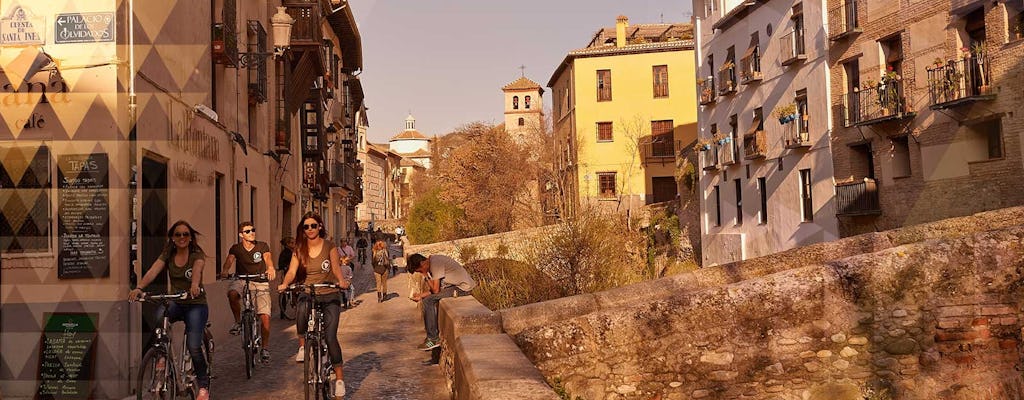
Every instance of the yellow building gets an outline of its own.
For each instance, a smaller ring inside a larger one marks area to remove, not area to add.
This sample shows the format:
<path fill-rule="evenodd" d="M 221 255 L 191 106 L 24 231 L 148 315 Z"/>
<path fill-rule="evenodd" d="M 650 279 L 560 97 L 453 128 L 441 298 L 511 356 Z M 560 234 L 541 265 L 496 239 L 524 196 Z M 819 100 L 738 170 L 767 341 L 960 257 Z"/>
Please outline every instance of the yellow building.
<path fill-rule="evenodd" d="M 598 30 L 587 47 L 569 52 L 547 83 L 552 92 L 553 126 L 561 178 L 559 185 L 565 200 L 564 208 L 571 213 L 579 204 L 595 202 L 602 206 L 625 212 L 644 204 L 674 200 L 679 192 L 675 177 L 675 160 L 680 151 L 696 141 L 696 103 L 694 43 L 691 24 L 641 24 L 630 26 L 625 16 L 619 16 L 615 27 Z"/>

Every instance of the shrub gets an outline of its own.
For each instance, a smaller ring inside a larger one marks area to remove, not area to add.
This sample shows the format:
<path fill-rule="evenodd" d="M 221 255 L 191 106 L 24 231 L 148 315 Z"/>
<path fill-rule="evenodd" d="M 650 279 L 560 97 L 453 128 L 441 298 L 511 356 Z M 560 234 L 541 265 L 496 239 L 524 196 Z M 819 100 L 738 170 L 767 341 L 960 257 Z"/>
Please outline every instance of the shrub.
<path fill-rule="evenodd" d="M 456 244 L 455 252 L 460 263 L 465 264 L 475 261 L 480 257 L 479 250 L 475 245 L 469 244 L 464 246 L 460 246 Z"/>
<path fill-rule="evenodd" d="M 455 237 L 456 223 L 464 212 L 456 205 L 441 199 L 439 189 L 434 189 L 418 198 L 410 210 L 407 231 L 411 242 L 419 244 L 437 242 L 451 239 Z"/>
<path fill-rule="evenodd" d="M 492 310 L 504 309 L 558 298 L 562 296 L 562 292 L 556 282 L 533 266 L 513 260 L 503 259 L 486 259 L 472 262 L 465 264 L 465 268 L 479 285 L 473 290 L 473 297 Z"/>

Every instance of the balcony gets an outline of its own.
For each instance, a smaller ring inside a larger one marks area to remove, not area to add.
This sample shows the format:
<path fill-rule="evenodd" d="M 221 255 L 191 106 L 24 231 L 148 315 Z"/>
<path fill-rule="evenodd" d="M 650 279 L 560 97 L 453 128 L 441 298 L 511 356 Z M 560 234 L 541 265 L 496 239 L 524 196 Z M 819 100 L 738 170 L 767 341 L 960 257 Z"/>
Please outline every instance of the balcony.
<path fill-rule="evenodd" d="M 345 163 L 336 160 L 331 163 L 330 186 L 335 187 L 342 187 L 350 190 L 354 190 L 358 188 L 357 175 L 356 170 L 352 164 Z"/>
<path fill-rule="evenodd" d="M 738 153 L 737 147 L 732 138 L 731 137 L 727 137 L 719 141 L 718 147 L 719 155 L 718 159 L 720 164 L 724 166 L 732 165 L 737 163 Z"/>
<path fill-rule="evenodd" d="M 809 132 L 809 127 L 806 121 L 807 116 L 803 115 L 796 116 L 799 120 L 795 122 L 791 122 L 783 125 L 783 131 L 784 147 L 787 149 L 795 149 L 809 147 L 811 146 L 811 142 Z"/>
<path fill-rule="evenodd" d="M 780 37 L 781 58 L 780 56 L 782 66 L 787 66 L 807 59 L 805 49 L 803 29 L 796 29 Z"/>
<path fill-rule="evenodd" d="M 700 157 L 700 163 L 704 170 L 714 170 L 718 168 L 718 151 L 717 146 L 711 144 L 707 144 L 699 151 Z"/>
<path fill-rule="evenodd" d="M 853 124 L 860 126 L 870 125 L 913 117 L 915 113 L 910 111 L 904 92 L 903 80 L 890 79 L 853 93 L 856 114 Z"/>
<path fill-rule="evenodd" d="M 759 51 L 755 45 L 749 54 L 741 59 L 741 84 L 749 84 L 755 82 L 761 81 L 763 77 L 761 70 Z"/>
<path fill-rule="evenodd" d="M 868 178 L 861 180 L 845 183 L 838 183 L 836 186 L 836 194 L 837 216 L 853 216 L 876 215 L 881 214 L 877 184 L 875 180 Z"/>
<path fill-rule="evenodd" d="M 766 157 L 766 151 L 767 147 L 766 138 L 766 134 L 764 130 L 757 130 L 752 133 L 747 134 L 743 136 L 744 159 L 750 160 Z"/>
<path fill-rule="evenodd" d="M 323 42 L 320 23 L 324 5 L 320 2 L 315 0 L 285 0 L 282 5 L 287 6 L 287 12 L 295 21 L 292 27 L 291 34 L 291 48 L 312 46 L 318 49 L 321 47 Z"/>
<path fill-rule="evenodd" d="M 705 78 L 698 79 L 698 81 L 699 103 L 702 105 L 706 105 L 716 102 L 716 97 L 714 88 L 715 80 L 711 75 Z"/>
<path fill-rule="evenodd" d="M 762 0 L 741 0 L 733 8 L 729 10 L 717 21 L 713 24 L 712 29 L 719 29 L 724 30 L 736 22 L 742 19 L 760 3 L 766 1 Z"/>
<path fill-rule="evenodd" d="M 943 109 L 969 104 L 977 101 L 994 99 L 995 95 L 991 93 L 989 72 L 991 65 L 986 56 L 974 56 L 968 55 L 960 59 L 953 60 L 927 68 L 929 97 L 931 102 L 930 108 L 934 110 Z"/>
<path fill-rule="evenodd" d="M 675 141 L 669 140 L 667 141 L 645 143 L 640 146 L 641 153 L 644 165 L 659 163 L 663 165 L 675 163 L 675 155 L 676 151 L 681 145 L 681 141 Z"/>
<path fill-rule="evenodd" d="M 736 79 L 735 66 L 732 65 L 719 71 L 717 76 L 718 88 L 718 95 L 724 95 L 734 93 L 736 92 Z M 726 65 L 732 64 L 731 61 Z"/>
<path fill-rule="evenodd" d="M 213 61 L 218 64 L 225 65 L 231 67 L 237 67 L 238 63 L 238 50 L 236 34 L 232 28 L 224 23 L 214 23 L 211 28 L 211 49 Z"/>
<path fill-rule="evenodd" d="M 863 31 L 859 26 L 857 10 L 857 0 L 846 0 L 829 11 L 828 20 L 830 25 L 829 34 L 829 39 L 833 41 L 838 41 L 846 38 Z"/>

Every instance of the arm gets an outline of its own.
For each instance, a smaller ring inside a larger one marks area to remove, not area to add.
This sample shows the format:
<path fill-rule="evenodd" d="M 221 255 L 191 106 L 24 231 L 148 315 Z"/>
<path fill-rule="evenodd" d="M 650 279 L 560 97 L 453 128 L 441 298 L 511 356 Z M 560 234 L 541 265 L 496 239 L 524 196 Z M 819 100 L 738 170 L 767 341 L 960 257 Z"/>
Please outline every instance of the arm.
<path fill-rule="evenodd" d="M 225 261 L 224 267 L 221 273 L 217 278 L 226 278 L 231 275 L 234 271 L 235 263 L 234 265 L 235 259 L 234 255 L 229 253 Z"/>
<path fill-rule="evenodd" d="M 337 246 L 330 251 L 331 269 L 340 286 L 347 289 L 350 285 L 352 283 L 342 276 L 341 267 L 343 261 L 346 265 L 350 259 L 348 256 L 342 257 L 340 255 Z"/>
<path fill-rule="evenodd" d="M 152 283 L 163 270 L 165 266 L 165 262 L 158 258 L 140 281 L 137 288 L 133 290 L 129 293 L 129 299 L 134 300 L 138 299 L 142 292 L 142 289 Z"/>
<path fill-rule="evenodd" d="M 282 280 L 282 284 L 278 286 L 278 292 L 283 291 L 291 284 L 294 279 L 296 275 L 299 264 L 298 257 L 293 253 L 288 269 L 284 276 Z"/>
<path fill-rule="evenodd" d="M 440 280 L 432 280 L 428 279 L 426 281 L 428 285 L 428 291 L 422 292 L 416 294 L 412 297 L 414 301 L 419 301 L 433 293 L 439 292 L 439 286 Z"/>
<path fill-rule="evenodd" d="M 200 285 L 202 278 L 202 274 L 205 264 L 205 260 L 201 258 L 196 260 L 195 259 L 192 269 L 193 270 L 191 286 L 190 293 L 193 298 L 200 296 Z"/>
<path fill-rule="evenodd" d="M 274 265 L 272 254 L 268 251 L 263 253 L 263 259 L 266 264 L 266 273 L 269 281 L 272 281 L 276 279 L 276 271 Z"/>

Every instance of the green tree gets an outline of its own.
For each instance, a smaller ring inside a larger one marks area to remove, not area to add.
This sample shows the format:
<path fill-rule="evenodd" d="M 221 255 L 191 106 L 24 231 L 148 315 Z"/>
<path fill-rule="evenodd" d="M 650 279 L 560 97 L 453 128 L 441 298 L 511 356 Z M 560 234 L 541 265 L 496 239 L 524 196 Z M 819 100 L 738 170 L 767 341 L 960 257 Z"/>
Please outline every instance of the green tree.
<path fill-rule="evenodd" d="M 435 187 L 417 198 L 414 203 L 409 214 L 407 232 L 412 243 L 432 243 L 456 238 L 456 228 L 458 221 L 462 218 L 463 212 L 457 205 L 443 200 L 439 195 L 442 188 Z"/>

